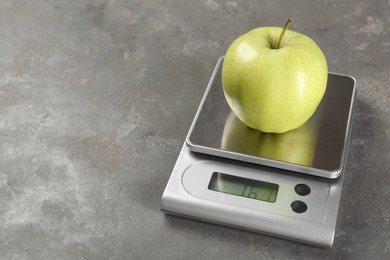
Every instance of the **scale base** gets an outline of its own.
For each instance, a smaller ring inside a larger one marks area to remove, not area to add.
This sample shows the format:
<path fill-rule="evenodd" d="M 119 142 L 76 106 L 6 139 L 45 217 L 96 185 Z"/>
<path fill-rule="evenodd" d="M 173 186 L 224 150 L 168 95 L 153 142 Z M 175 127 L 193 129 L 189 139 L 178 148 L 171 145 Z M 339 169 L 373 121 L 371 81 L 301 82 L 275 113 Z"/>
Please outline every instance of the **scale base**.
<path fill-rule="evenodd" d="M 161 210 L 166 213 L 245 230 L 279 237 L 322 247 L 331 247 L 333 242 L 342 187 L 343 177 L 333 180 L 306 176 L 302 174 L 292 174 L 286 171 L 252 164 L 236 162 L 233 164 L 231 160 L 201 154 L 190 151 L 186 144 L 184 144 L 162 197 Z M 209 169 L 205 173 L 211 173 L 216 171 L 248 177 L 253 178 L 255 174 L 261 180 L 267 179 L 275 182 L 279 179 L 286 179 L 291 185 L 290 193 L 286 195 L 286 199 L 282 203 L 285 207 L 272 213 L 272 203 L 251 200 L 252 205 L 247 204 L 248 199 L 229 194 L 224 194 L 212 191 L 216 194 L 216 198 L 210 199 L 195 187 L 191 187 L 189 176 L 202 169 Z M 293 187 L 301 183 L 310 185 L 312 195 L 321 194 L 320 198 L 324 203 L 319 208 L 312 196 L 301 196 L 295 193 Z M 293 201 L 302 201 L 308 205 L 307 211 L 303 213 L 295 213 L 290 206 Z M 271 210 L 263 207 L 270 203 Z"/>

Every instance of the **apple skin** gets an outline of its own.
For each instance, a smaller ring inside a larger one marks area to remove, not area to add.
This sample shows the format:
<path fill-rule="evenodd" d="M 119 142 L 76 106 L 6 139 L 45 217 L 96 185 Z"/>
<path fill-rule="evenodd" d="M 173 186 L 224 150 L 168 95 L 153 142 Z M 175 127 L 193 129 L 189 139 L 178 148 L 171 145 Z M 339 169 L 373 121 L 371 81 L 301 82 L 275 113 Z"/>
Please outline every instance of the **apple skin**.
<path fill-rule="evenodd" d="M 250 31 L 236 39 L 227 50 L 222 67 L 222 83 L 225 96 L 230 107 L 237 117 L 249 127 L 268 133 L 283 133 L 301 126 L 310 118 L 317 108 L 326 90 L 328 71 L 326 59 L 322 51 L 313 40 L 302 34 L 290 30 L 286 30 L 279 49 L 275 49 L 282 27 L 261 27 Z"/>

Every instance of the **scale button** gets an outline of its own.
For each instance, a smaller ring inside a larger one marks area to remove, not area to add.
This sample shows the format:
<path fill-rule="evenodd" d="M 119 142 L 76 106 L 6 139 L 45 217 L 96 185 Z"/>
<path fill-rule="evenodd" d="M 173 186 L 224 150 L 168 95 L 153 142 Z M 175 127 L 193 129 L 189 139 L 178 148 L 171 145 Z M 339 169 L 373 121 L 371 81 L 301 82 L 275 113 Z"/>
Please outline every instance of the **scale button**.
<path fill-rule="evenodd" d="M 292 202 L 291 204 L 291 208 L 294 212 L 298 213 L 302 213 L 306 211 L 308 207 L 307 206 L 304 202 L 300 201 L 297 200 L 297 201 Z"/>
<path fill-rule="evenodd" d="M 306 195 L 310 194 L 311 190 L 309 186 L 305 184 L 299 184 L 295 186 L 295 192 L 300 195 L 302 196 L 306 196 Z"/>

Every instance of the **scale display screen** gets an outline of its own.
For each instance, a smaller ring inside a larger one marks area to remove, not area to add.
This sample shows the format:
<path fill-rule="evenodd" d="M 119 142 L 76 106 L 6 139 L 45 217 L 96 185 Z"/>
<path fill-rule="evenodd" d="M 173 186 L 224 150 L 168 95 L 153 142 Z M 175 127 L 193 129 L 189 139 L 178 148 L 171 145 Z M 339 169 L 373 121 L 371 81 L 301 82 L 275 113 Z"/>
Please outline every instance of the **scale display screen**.
<path fill-rule="evenodd" d="M 278 195 L 279 185 L 271 183 L 250 179 L 239 177 L 218 172 L 213 172 L 208 188 L 210 190 L 249 198 L 268 202 L 273 203 L 276 201 L 277 193 Z"/>

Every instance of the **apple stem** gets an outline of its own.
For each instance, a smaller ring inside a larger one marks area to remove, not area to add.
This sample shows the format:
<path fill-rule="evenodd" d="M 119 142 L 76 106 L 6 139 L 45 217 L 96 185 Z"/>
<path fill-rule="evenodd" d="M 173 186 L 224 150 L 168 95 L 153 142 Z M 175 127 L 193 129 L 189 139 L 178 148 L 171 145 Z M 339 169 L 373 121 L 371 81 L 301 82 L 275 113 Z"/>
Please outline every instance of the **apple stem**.
<path fill-rule="evenodd" d="M 279 49 L 280 47 L 280 46 L 282 39 L 290 24 L 292 24 L 294 20 L 291 18 L 289 18 L 285 24 L 279 38 L 275 49 Z"/>

